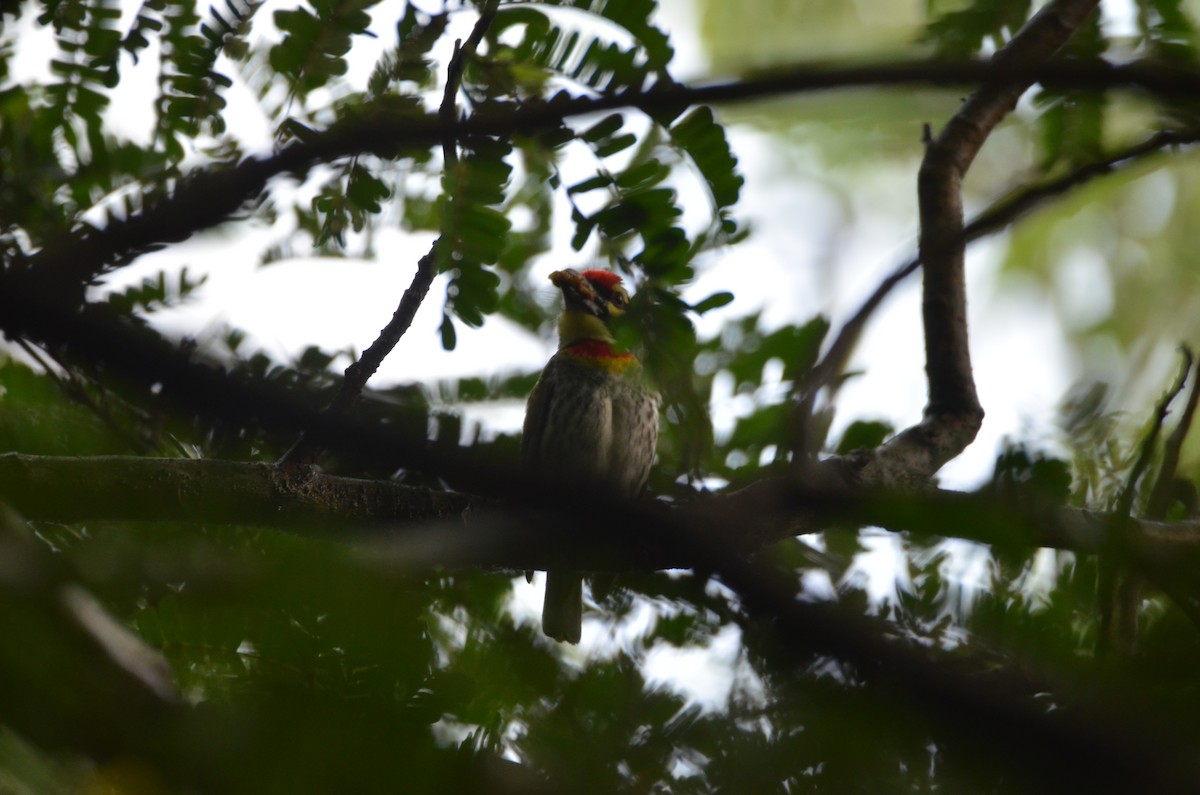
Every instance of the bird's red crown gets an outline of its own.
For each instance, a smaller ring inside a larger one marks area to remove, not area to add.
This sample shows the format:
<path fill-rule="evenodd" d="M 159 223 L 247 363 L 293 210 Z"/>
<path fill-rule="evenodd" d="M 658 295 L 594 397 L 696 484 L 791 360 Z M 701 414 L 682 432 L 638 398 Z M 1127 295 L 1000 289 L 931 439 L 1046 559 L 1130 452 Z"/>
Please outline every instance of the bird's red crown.
<path fill-rule="evenodd" d="M 591 283 L 610 291 L 617 285 L 622 282 L 622 278 L 614 272 L 600 269 L 589 269 L 582 272 L 582 277 Z"/>

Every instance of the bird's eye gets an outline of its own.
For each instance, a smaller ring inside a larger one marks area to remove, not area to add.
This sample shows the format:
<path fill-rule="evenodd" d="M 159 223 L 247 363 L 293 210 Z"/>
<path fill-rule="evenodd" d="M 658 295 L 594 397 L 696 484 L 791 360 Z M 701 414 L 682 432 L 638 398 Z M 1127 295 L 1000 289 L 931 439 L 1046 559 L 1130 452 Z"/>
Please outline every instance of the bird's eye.
<path fill-rule="evenodd" d="M 626 292 L 618 286 L 613 292 L 611 299 L 612 304 L 619 309 L 624 309 L 628 303 L 629 298 Z"/>

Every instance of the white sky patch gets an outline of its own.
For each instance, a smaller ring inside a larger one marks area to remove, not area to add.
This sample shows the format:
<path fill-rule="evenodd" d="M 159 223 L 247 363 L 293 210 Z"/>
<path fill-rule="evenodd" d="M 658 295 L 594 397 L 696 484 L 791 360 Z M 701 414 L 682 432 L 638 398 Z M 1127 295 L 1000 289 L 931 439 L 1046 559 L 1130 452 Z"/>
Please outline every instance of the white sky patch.
<path fill-rule="evenodd" d="M 526 582 L 524 577 L 517 577 L 512 579 L 513 587 L 509 603 L 509 609 L 517 625 L 532 625 L 540 628 L 542 607 L 545 589 L 544 583 L 545 575 L 541 572 L 537 572 L 532 583 Z"/>
<path fill-rule="evenodd" d="M 901 541 L 898 535 L 868 528 L 860 533 L 859 538 L 864 551 L 856 555 L 852 563 L 843 576 L 842 581 L 855 584 L 864 590 L 874 605 L 886 600 L 895 601 L 896 585 L 898 580 L 907 581 L 907 568 Z"/>
<path fill-rule="evenodd" d="M 741 646 L 741 628 L 731 625 L 723 627 L 713 638 L 708 647 L 677 647 L 659 642 L 648 653 L 644 666 L 645 675 L 649 684 L 664 686 L 709 710 L 719 711 L 725 709 L 734 683 Z"/>
<path fill-rule="evenodd" d="M 801 575 L 801 591 L 806 599 L 833 600 L 836 596 L 836 589 L 828 572 L 822 569 L 813 568 L 806 571 Z"/>
<path fill-rule="evenodd" d="M 1099 5 L 1105 34 L 1111 37 L 1125 37 L 1135 35 L 1137 28 L 1137 5 L 1129 0 L 1107 0 Z"/>
<path fill-rule="evenodd" d="M 1122 223 L 1127 234 L 1135 237 L 1150 238 L 1162 232 L 1166 227 L 1174 213 L 1177 196 L 1177 182 L 1169 169 L 1161 168 L 1147 174 L 1129 186 L 1122 203 Z"/>
<path fill-rule="evenodd" d="M 1085 329 L 1109 317 L 1114 307 L 1113 287 L 1108 267 L 1101 252 L 1089 247 L 1075 246 L 1066 251 L 1052 274 L 1063 321 L 1067 326 L 1077 329 Z"/>

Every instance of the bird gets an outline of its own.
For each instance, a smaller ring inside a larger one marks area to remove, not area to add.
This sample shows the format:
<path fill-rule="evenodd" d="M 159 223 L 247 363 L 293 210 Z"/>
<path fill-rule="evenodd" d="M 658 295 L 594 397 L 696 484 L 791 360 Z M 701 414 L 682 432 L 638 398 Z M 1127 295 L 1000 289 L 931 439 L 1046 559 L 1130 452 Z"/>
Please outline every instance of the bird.
<path fill-rule="evenodd" d="M 563 294 L 563 310 L 558 321 L 559 348 L 546 365 L 528 398 L 523 429 L 522 463 L 525 474 L 547 485 L 561 484 L 574 489 L 585 488 L 618 500 L 635 498 L 645 487 L 656 451 L 660 395 L 644 386 L 641 363 L 633 353 L 617 349 L 608 321 L 624 313 L 630 300 L 618 274 L 602 269 L 575 270 L 568 268 L 551 273 L 549 279 Z M 577 644 L 581 635 L 582 601 L 582 576 L 578 571 L 548 571 L 542 616 L 543 633 L 556 640 Z"/>

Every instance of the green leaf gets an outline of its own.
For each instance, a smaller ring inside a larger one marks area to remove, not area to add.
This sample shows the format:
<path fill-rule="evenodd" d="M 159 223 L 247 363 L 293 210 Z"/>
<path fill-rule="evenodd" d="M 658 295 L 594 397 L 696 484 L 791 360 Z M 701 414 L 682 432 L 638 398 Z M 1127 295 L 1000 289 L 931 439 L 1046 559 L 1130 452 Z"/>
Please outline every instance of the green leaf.
<path fill-rule="evenodd" d="M 345 74 L 348 68 L 345 57 L 350 50 L 354 36 L 368 35 L 367 29 L 371 21 L 364 9 L 375 4 L 379 0 L 359 0 L 353 3 L 333 3 L 315 0 L 310 10 L 302 8 L 276 11 L 274 15 L 275 24 L 284 35 L 283 39 L 270 49 L 269 62 L 273 69 L 290 79 L 293 91 L 302 96 Z"/>
<path fill-rule="evenodd" d="M 670 128 L 672 141 L 688 153 L 706 181 L 714 202 L 719 209 L 731 206 L 738 200 L 744 179 L 737 173 L 737 162 L 725 136 L 724 129 L 715 122 L 711 109 L 703 106 L 692 110 Z"/>
<path fill-rule="evenodd" d="M 674 52 L 665 33 L 653 25 L 650 20 L 657 8 L 657 4 L 651 0 L 571 0 L 570 5 L 600 16 L 621 26 L 634 36 L 643 47 L 650 67 L 655 70 L 663 70 L 673 57 Z"/>
<path fill-rule="evenodd" d="M 954 10 L 937 15 L 931 14 L 932 18 L 925 31 L 925 38 L 934 44 L 939 54 L 947 57 L 962 58 L 978 55 L 983 51 L 986 44 L 999 49 L 1021 27 L 1030 15 L 1030 0 L 976 0 L 967 7 Z"/>
<path fill-rule="evenodd" d="M 443 349 L 448 351 L 452 350 L 456 347 L 457 339 L 456 332 L 452 321 L 449 315 L 443 314 L 442 321 L 439 330 Z"/>
<path fill-rule="evenodd" d="M 670 176 L 670 168 L 656 158 L 652 158 L 640 163 L 634 163 L 616 176 L 615 182 L 618 187 L 628 190 L 646 190 L 659 184 Z M 605 185 L 610 184 L 611 180 L 605 182 Z"/>
<path fill-rule="evenodd" d="M 835 451 L 841 456 L 857 450 L 869 450 L 877 447 L 895 431 L 890 423 L 880 421 L 856 421 L 845 429 Z"/>
<path fill-rule="evenodd" d="M 583 180 L 573 185 L 568 188 L 568 194 L 574 195 L 589 192 L 597 189 L 609 187 L 613 182 L 612 178 L 605 175 L 600 175 Z"/>
<path fill-rule="evenodd" d="M 606 158 L 623 151 L 634 145 L 638 141 L 635 135 L 629 133 L 623 135 L 612 137 L 598 144 L 594 150 L 597 156 L 601 158 Z"/>
<path fill-rule="evenodd" d="M 351 169 L 346 184 L 346 195 L 356 231 L 361 231 L 366 224 L 368 214 L 376 214 L 382 210 L 382 202 L 391 197 L 391 190 L 384 182 L 356 163 Z"/>
<path fill-rule="evenodd" d="M 625 119 L 621 113 L 612 113 L 579 134 L 582 140 L 592 143 L 598 143 L 612 136 L 622 128 Z"/>
<path fill-rule="evenodd" d="M 1137 13 L 1136 18 L 1140 42 L 1153 57 L 1166 60 L 1194 63 L 1197 57 L 1196 42 L 1197 33 L 1195 24 L 1189 16 L 1183 0 L 1136 0 Z"/>
<path fill-rule="evenodd" d="M 712 294 L 692 306 L 692 310 L 701 315 L 708 311 L 727 305 L 735 299 L 735 295 L 731 292 L 725 291 Z"/>

